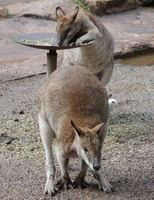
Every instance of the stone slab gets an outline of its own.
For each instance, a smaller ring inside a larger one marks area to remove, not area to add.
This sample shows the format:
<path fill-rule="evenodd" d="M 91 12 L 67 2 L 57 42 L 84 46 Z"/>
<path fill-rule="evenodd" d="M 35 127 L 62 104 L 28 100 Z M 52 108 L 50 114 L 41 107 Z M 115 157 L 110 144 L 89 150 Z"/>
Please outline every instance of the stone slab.
<path fill-rule="evenodd" d="M 140 0 L 87 0 L 85 1 L 89 7 L 91 11 L 97 15 L 102 16 L 100 15 L 106 14 L 118 12 L 130 10 L 134 9 L 142 5 L 142 1 Z"/>
<path fill-rule="evenodd" d="M 114 39 L 115 43 L 115 57 L 117 58 L 121 58 L 131 56 L 133 56 L 137 54 L 150 52 L 154 50 L 154 26 L 151 24 L 154 24 L 154 9 L 152 8 L 140 8 L 138 9 L 126 12 L 109 15 L 106 15 L 100 18 L 102 22 L 108 28 L 112 35 Z"/>
<path fill-rule="evenodd" d="M 55 8 L 58 6 L 60 6 L 68 10 L 72 7 L 75 7 L 72 1 L 73 0 L 42 0 L 36 0 L 38 1 L 33 1 L 25 3 L 21 2 L 15 3 L 16 4 L 7 5 L 6 7 L 8 10 L 10 15 L 20 16 L 30 16 L 42 18 L 49 19 L 53 19 L 54 21 L 56 17 L 55 14 Z"/>

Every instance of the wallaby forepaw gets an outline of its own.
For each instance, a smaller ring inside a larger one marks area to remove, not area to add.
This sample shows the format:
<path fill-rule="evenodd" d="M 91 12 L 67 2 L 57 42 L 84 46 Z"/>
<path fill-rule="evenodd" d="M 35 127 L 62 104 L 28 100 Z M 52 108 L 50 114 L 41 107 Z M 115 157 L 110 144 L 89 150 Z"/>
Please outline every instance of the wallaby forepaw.
<path fill-rule="evenodd" d="M 44 195 L 50 194 L 48 195 L 54 196 L 58 190 L 58 188 L 50 181 L 46 182 L 46 183 L 44 191 Z"/>
<path fill-rule="evenodd" d="M 78 38 L 75 43 L 77 45 L 81 45 L 82 44 L 82 40 L 79 38 Z"/>
<path fill-rule="evenodd" d="M 72 183 L 73 188 L 79 188 L 84 189 L 88 187 L 90 185 L 82 178 L 83 179 L 76 178 L 73 183 L 73 185 Z"/>
<path fill-rule="evenodd" d="M 56 185 L 58 189 L 62 189 L 67 190 L 71 188 L 72 188 L 72 182 L 70 178 L 66 179 L 59 179 Z"/>
<path fill-rule="evenodd" d="M 71 47 L 72 47 L 76 45 L 77 44 L 73 42 L 68 45 Z"/>
<path fill-rule="evenodd" d="M 80 38 L 78 38 L 76 42 L 76 45 L 80 45 L 88 43 L 93 43 L 93 40 L 89 39 L 84 39 L 84 40 Z"/>

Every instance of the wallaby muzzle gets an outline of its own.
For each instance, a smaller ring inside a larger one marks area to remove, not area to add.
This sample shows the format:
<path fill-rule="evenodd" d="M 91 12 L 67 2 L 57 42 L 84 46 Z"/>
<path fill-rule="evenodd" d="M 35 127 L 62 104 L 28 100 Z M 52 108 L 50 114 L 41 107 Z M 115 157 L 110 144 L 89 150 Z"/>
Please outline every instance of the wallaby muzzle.
<path fill-rule="evenodd" d="M 60 46 L 62 46 L 64 42 L 64 40 L 65 38 L 59 34 L 57 34 L 57 44 Z"/>
<path fill-rule="evenodd" d="M 100 169 L 100 162 L 98 158 L 94 158 L 93 163 L 93 168 L 96 172 L 97 171 Z"/>

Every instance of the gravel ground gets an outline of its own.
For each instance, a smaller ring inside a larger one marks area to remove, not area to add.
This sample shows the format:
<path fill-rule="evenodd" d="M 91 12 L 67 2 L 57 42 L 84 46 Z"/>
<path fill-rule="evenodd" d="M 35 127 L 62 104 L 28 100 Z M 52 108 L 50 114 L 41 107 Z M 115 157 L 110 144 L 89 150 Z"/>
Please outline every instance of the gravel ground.
<path fill-rule="evenodd" d="M 104 172 L 115 188 L 115 192 L 110 195 L 98 190 L 97 184 L 88 171 L 87 180 L 91 185 L 84 190 L 76 189 L 71 189 L 67 191 L 61 191 L 56 196 L 50 198 L 57 200 L 61 199 L 70 200 L 76 200 L 81 199 L 88 200 L 92 199 L 115 200 L 152 200 L 154 196 L 154 134 L 154 72 L 153 74 L 154 66 L 150 66 L 138 67 L 116 64 L 112 79 L 108 85 L 108 89 L 118 101 L 111 110 L 110 119 L 110 130 L 104 146 L 102 162 L 104 168 Z M 45 80 L 45 75 L 39 75 L 33 77 L 20 80 L 1 83 L 0 92 L 0 108 L 1 112 L 0 121 L 0 149 L 1 153 L 0 162 L 0 199 L 9 200 L 47 200 L 51 197 L 42 195 L 45 182 L 44 157 L 44 152 L 38 131 L 37 118 L 37 90 Z M 79 160 L 72 160 L 70 167 L 71 178 L 74 179 L 77 174 L 80 164 Z M 57 166 L 57 178 L 59 175 L 59 169 Z"/>

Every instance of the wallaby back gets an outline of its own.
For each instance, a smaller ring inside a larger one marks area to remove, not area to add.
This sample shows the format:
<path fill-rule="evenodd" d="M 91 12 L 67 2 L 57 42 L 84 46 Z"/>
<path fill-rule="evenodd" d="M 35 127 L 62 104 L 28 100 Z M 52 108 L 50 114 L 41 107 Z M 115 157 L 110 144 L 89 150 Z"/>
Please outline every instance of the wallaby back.
<path fill-rule="evenodd" d="M 108 99 L 106 91 L 102 86 L 99 80 L 88 70 L 83 67 L 78 66 L 74 67 L 69 66 L 65 68 L 59 68 L 51 74 L 46 84 L 41 88 L 40 93 L 40 113 L 49 121 L 52 128 L 57 136 L 58 137 L 63 134 L 69 134 L 69 130 L 68 133 L 59 133 L 59 130 L 63 128 L 64 129 L 70 130 L 70 122 L 72 120 L 76 122 L 79 126 L 83 127 L 87 127 L 91 128 L 103 122 L 107 122 L 109 113 L 108 103 Z"/>

